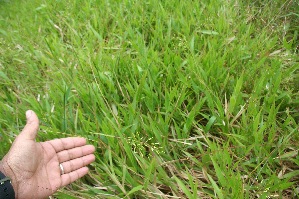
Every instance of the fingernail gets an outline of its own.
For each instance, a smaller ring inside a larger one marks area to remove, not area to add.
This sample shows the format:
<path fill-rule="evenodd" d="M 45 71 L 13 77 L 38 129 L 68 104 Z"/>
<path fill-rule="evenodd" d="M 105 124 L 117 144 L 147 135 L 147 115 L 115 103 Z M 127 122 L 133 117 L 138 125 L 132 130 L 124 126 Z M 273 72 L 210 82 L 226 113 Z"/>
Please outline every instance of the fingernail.
<path fill-rule="evenodd" d="M 26 118 L 29 119 L 31 117 L 32 113 L 32 112 L 33 111 L 30 110 L 26 111 Z"/>

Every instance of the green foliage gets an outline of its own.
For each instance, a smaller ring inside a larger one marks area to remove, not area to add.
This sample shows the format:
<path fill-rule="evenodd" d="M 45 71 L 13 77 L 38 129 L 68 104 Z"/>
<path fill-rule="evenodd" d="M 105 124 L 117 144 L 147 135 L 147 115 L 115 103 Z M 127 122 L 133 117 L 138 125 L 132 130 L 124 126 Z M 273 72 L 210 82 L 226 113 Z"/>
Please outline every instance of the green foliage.
<path fill-rule="evenodd" d="M 0 1 L 0 156 L 4 156 L 15 137 L 23 127 L 25 122 L 24 112 L 28 109 L 34 110 L 40 118 L 41 124 L 38 141 L 69 136 L 81 136 L 97 147 L 96 160 L 90 167 L 91 173 L 80 181 L 54 195 L 60 198 L 272 198 L 296 197 L 298 184 L 298 126 L 299 117 L 298 46 L 299 2 L 295 0 L 280 1 L 214 0 L 193 1 L 157 0 L 140 1 L 132 0 L 117 1 L 77 0 L 55 1 L 30 0 L 26 1 Z"/>

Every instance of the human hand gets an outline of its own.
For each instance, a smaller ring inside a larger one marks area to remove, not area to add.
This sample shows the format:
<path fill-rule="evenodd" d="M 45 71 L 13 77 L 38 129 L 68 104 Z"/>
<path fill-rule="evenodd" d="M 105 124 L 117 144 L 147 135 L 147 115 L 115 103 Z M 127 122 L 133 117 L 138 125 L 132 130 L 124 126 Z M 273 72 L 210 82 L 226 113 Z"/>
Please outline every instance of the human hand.
<path fill-rule="evenodd" d="M 69 184 L 82 177 L 88 173 L 88 169 L 86 166 L 95 160 L 94 151 L 95 151 L 95 147 L 91 145 L 86 145 L 86 141 L 84 138 L 74 137 L 59 139 L 43 142 L 36 142 L 35 140 L 39 127 L 39 121 L 37 115 L 32 111 L 30 110 L 26 112 L 27 123 L 23 130 L 16 138 L 7 154 L 5 155 L 0 164 L 0 171 L 9 178 L 10 176 L 15 193 L 16 199 L 36 199 L 45 198 L 51 195 L 60 188 Z M 64 174 L 63 174 L 59 164 L 63 165 Z"/>

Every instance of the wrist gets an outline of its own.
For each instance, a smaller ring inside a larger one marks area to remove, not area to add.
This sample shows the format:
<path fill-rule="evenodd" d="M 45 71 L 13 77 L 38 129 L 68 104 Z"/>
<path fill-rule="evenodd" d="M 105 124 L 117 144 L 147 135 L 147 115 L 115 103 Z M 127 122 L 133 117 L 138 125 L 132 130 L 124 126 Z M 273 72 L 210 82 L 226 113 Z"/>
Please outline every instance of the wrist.
<path fill-rule="evenodd" d="M 0 198 L 14 199 L 16 198 L 15 191 L 10 178 L 6 174 L 4 170 L 4 168 L 2 162 L 0 162 Z"/>
<path fill-rule="evenodd" d="M 0 172 L 4 175 L 10 178 L 6 173 L 4 168 L 3 161 L 0 161 Z"/>
<path fill-rule="evenodd" d="M 0 161 L 0 173 L 1 171 L 4 175 L 3 166 L 1 165 L 3 165 L 2 161 Z"/>
<path fill-rule="evenodd" d="M 15 177 L 15 176 L 7 163 L 5 159 L 5 156 L 0 163 L 0 172 L 7 177 L 10 178 L 10 184 L 11 184 L 14 191 L 15 197 L 16 199 L 17 197 L 17 187 L 18 189 L 17 181 Z"/>

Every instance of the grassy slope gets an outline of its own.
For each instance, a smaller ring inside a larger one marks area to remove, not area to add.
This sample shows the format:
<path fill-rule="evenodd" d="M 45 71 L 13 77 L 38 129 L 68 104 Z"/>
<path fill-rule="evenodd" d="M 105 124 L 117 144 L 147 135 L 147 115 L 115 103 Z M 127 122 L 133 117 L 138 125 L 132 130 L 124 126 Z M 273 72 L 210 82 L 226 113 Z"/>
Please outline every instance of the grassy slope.
<path fill-rule="evenodd" d="M 86 137 L 97 147 L 96 162 L 91 167 L 91 174 L 79 182 L 68 187 L 57 194 L 58 198 L 121 198 L 217 198 L 292 197 L 299 183 L 297 175 L 299 166 L 297 125 L 299 121 L 298 40 L 299 4 L 297 0 L 279 1 L 214 0 L 194 1 L 155 0 L 141 1 L 134 0 L 114 1 L 79 0 L 53 1 L 33 0 L 17 1 L 0 1 L 0 122 L 1 156 L 7 151 L 15 135 L 24 125 L 24 111 L 30 108 L 37 112 L 41 120 L 40 141 L 60 137 L 79 135 Z"/>

